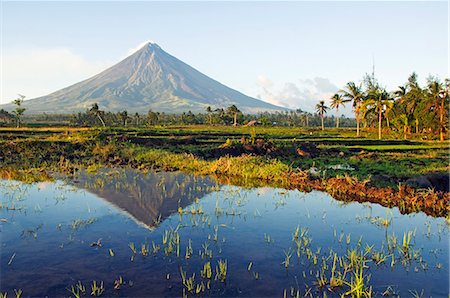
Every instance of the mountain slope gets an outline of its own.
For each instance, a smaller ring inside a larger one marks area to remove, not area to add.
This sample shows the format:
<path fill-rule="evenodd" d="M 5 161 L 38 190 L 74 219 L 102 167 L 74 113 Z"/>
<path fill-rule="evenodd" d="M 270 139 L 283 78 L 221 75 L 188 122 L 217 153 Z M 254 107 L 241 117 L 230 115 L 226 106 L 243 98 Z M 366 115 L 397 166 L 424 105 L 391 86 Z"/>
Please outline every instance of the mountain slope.
<path fill-rule="evenodd" d="M 186 112 L 190 110 L 194 112 L 204 112 L 207 106 L 214 108 L 224 108 L 234 104 L 240 109 L 248 113 L 254 113 L 262 111 L 278 111 L 286 109 L 247 96 L 212 79 L 183 62 L 165 52 L 156 43 L 147 43 L 144 47 L 115 65 L 88 79 L 45 96 L 23 102 L 28 113 L 70 113 L 87 110 L 93 103 L 98 103 L 101 109 L 109 111 L 117 111 L 126 110 L 132 113 L 136 112 L 145 113 L 150 109 L 161 112 L 176 113 Z"/>

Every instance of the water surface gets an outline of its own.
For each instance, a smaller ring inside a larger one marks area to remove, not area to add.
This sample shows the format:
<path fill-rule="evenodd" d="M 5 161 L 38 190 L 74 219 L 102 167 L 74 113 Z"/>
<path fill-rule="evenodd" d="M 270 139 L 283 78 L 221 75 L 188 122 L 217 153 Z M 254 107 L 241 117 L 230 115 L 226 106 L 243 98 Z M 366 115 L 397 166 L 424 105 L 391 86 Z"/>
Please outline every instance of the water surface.
<path fill-rule="evenodd" d="M 93 280 L 104 282 L 105 291 L 102 296 L 180 296 L 188 291 L 181 278 L 181 270 L 189 277 L 195 273 L 195 284 L 208 283 L 208 278 L 202 278 L 200 272 L 206 262 L 210 262 L 213 271 L 209 286 L 201 295 L 228 296 L 278 297 L 298 291 L 302 294 L 337 296 L 349 290 L 347 284 L 339 288 L 319 287 L 317 283 L 322 271 L 329 281 L 334 254 L 344 256 L 354 249 L 366 255 L 371 261 L 366 264 L 363 275 L 370 278 L 367 283 L 378 297 L 387 290 L 403 297 L 423 292 L 424 296 L 448 297 L 449 260 L 448 227 L 443 218 L 435 219 L 424 214 L 401 215 L 397 209 L 384 208 L 376 204 L 344 203 L 335 200 L 325 193 L 315 191 L 308 193 L 271 188 L 244 188 L 218 184 L 211 178 L 164 172 L 144 174 L 133 170 L 105 170 L 95 174 L 81 173 L 73 180 L 39 183 L 27 185 L 14 181 L 0 181 L 1 254 L 1 291 L 13 297 L 14 289 L 22 289 L 25 296 L 71 296 L 69 289 L 79 281 L 87 287 L 84 296 L 90 296 L 90 286 Z M 388 252 L 388 241 L 395 235 L 399 246 L 407 232 L 411 233 L 411 250 L 415 256 L 409 260 L 403 259 L 398 247 Z M 227 273 L 225 281 L 215 280 L 218 260 L 227 261 Z M 179 248 L 174 244 L 170 252 L 162 239 L 167 236 L 179 235 Z M 309 242 L 299 250 L 294 237 L 297 226 L 304 236 L 298 239 Z M 382 252 L 387 259 L 377 266 L 372 258 L 374 252 Z M 124 283 L 117 291 L 112 286 L 120 275 Z M 283 264 L 286 254 L 292 254 L 288 268 Z M 148 256 L 140 252 L 142 244 L 149 249 Z M 384 218 L 390 221 L 387 226 L 381 223 Z M 136 254 L 130 248 L 130 242 L 136 247 Z M 346 280 L 350 282 L 352 274 L 349 270 Z M 161 248 L 153 253 L 153 244 Z"/>

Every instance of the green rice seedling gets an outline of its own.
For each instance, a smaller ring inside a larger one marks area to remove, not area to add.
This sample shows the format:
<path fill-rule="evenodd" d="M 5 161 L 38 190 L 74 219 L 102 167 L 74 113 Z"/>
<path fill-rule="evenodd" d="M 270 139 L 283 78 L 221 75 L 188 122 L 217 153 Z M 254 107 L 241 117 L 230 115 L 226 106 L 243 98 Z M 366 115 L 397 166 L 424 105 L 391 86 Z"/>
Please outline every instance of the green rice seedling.
<path fill-rule="evenodd" d="M 72 285 L 70 290 L 68 289 L 72 294 L 75 298 L 79 298 L 86 292 L 86 288 L 85 287 L 81 282 L 82 281 L 78 281 L 78 283 L 74 286 Z"/>
<path fill-rule="evenodd" d="M 301 240 L 297 239 L 295 239 L 295 243 L 297 247 L 297 254 L 298 258 L 300 258 L 302 249 L 302 244 Z"/>
<path fill-rule="evenodd" d="M 252 267 L 253 263 L 251 262 L 250 262 L 247 268 L 248 271 L 250 271 Z"/>
<path fill-rule="evenodd" d="M 408 233 L 404 233 L 402 243 L 400 247 L 399 246 L 399 250 L 406 259 L 410 259 L 411 257 L 411 250 L 412 248 L 411 243 L 411 239 L 412 233 L 410 230 Z"/>
<path fill-rule="evenodd" d="M 206 262 L 208 263 L 205 263 L 202 270 L 201 271 L 201 276 L 204 278 L 211 279 L 212 277 L 212 271 L 210 262 Z"/>
<path fill-rule="evenodd" d="M 193 253 L 192 242 L 190 238 L 188 241 L 188 246 L 186 247 L 185 258 L 185 259 L 189 259 L 192 255 Z"/>
<path fill-rule="evenodd" d="M 393 236 L 387 236 L 387 248 L 390 253 L 393 253 L 394 251 L 397 246 L 397 238 L 395 234 L 391 235 Z"/>
<path fill-rule="evenodd" d="M 218 262 L 218 266 L 216 266 L 216 279 L 221 280 L 219 281 L 224 282 L 226 281 L 227 273 L 227 261 L 219 260 Z"/>
<path fill-rule="evenodd" d="M 159 214 L 157 218 L 153 220 L 155 228 L 156 227 L 158 227 L 160 225 L 161 221 L 161 216 L 163 215 Z"/>
<path fill-rule="evenodd" d="M 282 263 L 283 265 L 284 263 L 285 268 L 288 269 L 290 265 L 290 260 L 292 256 L 292 253 L 290 247 L 288 251 L 284 251 L 285 259 Z"/>
<path fill-rule="evenodd" d="M 148 243 L 145 243 L 141 244 L 141 253 L 143 257 L 144 255 L 144 257 L 148 255 L 149 251 L 149 247 Z"/>
<path fill-rule="evenodd" d="M 206 240 L 202 245 L 202 249 L 204 250 L 200 251 L 200 254 L 203 259 L 204 258 L 209 257 L 211 260 L 212 256 L 212 251 L 213 250 L 209 249 L 209 244 Z"/>
<path fill-rule="evenodd" d="M 317 287 L 321 288 L 325 287 L 328 283 L 327 279 L 326 278 L 323 270 L 319 271 L 321 272 L 317 272 L 316 277 L 316 283 Z"/>
<path fill-rule="evenodd" d="M 137 254 L 137 251 L 134 243 L 132 242 L 130 242 L 129 245 L 129 247 L 133 253 L 133 254 Z"/>
<path fill-rule="evenodd" d="M 193 275 L 191 277 L 187 278 L 186 273 L 180 267 L 180 271 L 182 278 L 183 285 L 185 286 L 187 291 L 189 292 L 193 292 L 195 288 L 195 273 L 193 273 Z"/>
<path fill-rule="evenodd" d="M 314 267 L 315 266 L 317 265 L 317 258 L 316 254 L 313 253 L 312 258 Z"/>
<path fill-rule="evenodd" d="M 197 295 L 205 291 L 205 283 L 204 285 L 203 281 L 199 284 L 197 284 L 195 292 Z"/>
<path fill-rule="evenodd" d="M 115 253 L 114 252 L 110 247 L 109 252 L 110 256 L 113 257 L 115 256 Z"/>
<path fill-rule="evenodd" d="M 420 293 L 416 290 L 409 290 L 409 292 L 412 296 L 412 297 L 416 298 L 420 298 L 423 297 L 424 293 L 424 292 L 423 288 L 422 291 Z"/>
<path fill-rule="evenodd" d="M 331 288 L 333 289 L 334 288 L 340 287 L 344 284 L 345 276 L 345 271 L 343 276 L 339 271 L 336 275 L 336 266 L 337 260 L 338 258 L 336 253 L 334 253 L 333 256 L 333 264 L 331 270 L 331 275 L 329 283 Z"/>
<path fill-rule="evenodd" d="M 399 297 L 398 293 L 390 286 L 388 286 L 385 291 L 380 294 L 384 297 L 388 297 L 395 296 Z"/>
<path fill-rule="evenodd" d="M 269 244 L 272 242 L 273 242 L 273 240 L 269 234 L 264 233 L 264 241 Z"/>
<path fill-rule="evenodd" d="M 379 265 L 385 262 L 387 258 L 388 257 L 381 252 L 374 252 L 372 255 L 372 260 L 376 263 L 374 264 Z"/>
<path fill-rule="evenodd" d="M 293 288 L 292 286 L 290 289 L 290 295 L 291 297 L 300 298 L 300 292 L 299 290 L 295 290 L 294 286 Z M 286 289 L 284 293 L 286 296 Z M 306 298 L 306 295 L 305 296 Z"/>
<path fill-rule="evenodd" d="M 14 291 L 16 298 L 20 298 L 21 297 L 23 293 L 22 289 L 16 290 L 15 288 Z"/>
<path fill-rule="evenodd" d="M 69 289 L 68 289 L 71 294 L 72 292 L 73 297 L 78 298 L 82 297 L 81 296 L 81 293 L 79 289 L 76 287 L 73 286 Z"/>
<path fill-rule="evenodd" d="M 91 296 L 97 297 L 101 296 L 104 291 L 104 285 L 102 280 L 99 284 L 94 280 L 91 286 Z"/>
<path fill-rule="evenodd" d="M 8 265 L 9 267 L 12 263 L 16 255 L 16 253 L 12 253 L 14 254 L 10 257 L 9 263 L 8 261 Z"/>
<path fill-rule="evenodd" d="M 354 276 L 352 277 L 350 282 L 344 282 L 351 288 L 345 294 L 345 295 L 357 298 L 368 298 L 372 297 L 372 287 L 369 287 L 365 284 L 369 282 L 370 277 L 365 277 L 363 273 L 364 264 L 362 263 L 361 262 L 360 266 L 356 267 L 354 272 Z"/>
<path fill-rule="evenodd" d="M 176 247 L 176 256 L 179 257 L 180 255 L 180 236 L 177 232 L 174 238 L 174 243 Z"/>
<path fill-rule="evenodd" d="M 218 239 L 218 228 L 219 228 L 218 226 L 214 226 L 214 232 L 213 239 L 216 243 Z"/>
<path fill-rule="evenodd" d="M 159 253 L 157 252 L 160 250 L 160 246 L 159 244 L 155 244 L 154 240 L 153 242 L 152 240 L 152 250 L 153 254 Z"/>
<path fill-rule="evenodd" d="M 162 243 L 165 247 L 166 246 L 169 240 L 169 231 L 167 230 L 165 230 L 164 234 L 162 236 Z"/>
<path fill-rule="evenodd" d="M 349 245 L 351 240 L 351 236 L 349 233 L 346 237 L 346 244 Z"/>
<path fill-rule="evenodd" d="M 123 284 L 123 280 L 122 276 L 118 276 L 120 277 L 114 281 L 114 288 L 115 290 L 119 290 Z"/>
<path fill-rule="evenodd" d="M 299 234 L 300 226 L 298 225 L 294 231 L 292 239 L 294 241 L 298 240 L 299 236 Z"/>
<path fill-rule="evenodd" d="M 348 263 L 345 263 L 344 266 L 345 270 L 353 269 L 358 267 L 364 260 L 364 256 L 362 256 L 360 252 L 355 249 L 351 249 L 353 250 L 348 250 L 347 253 L 346 257 L 348 261 Z"/>
<path fill-rule="evenodd" d="M 4 292 L 0 292 L 0 298 L 7 298 L 7 292 L 2 293 Z"/>
<path fill-rule="evenodd" d="M 369 246 L 367 243 L 365 249 L 365 254 L 369 254 L 373 251 L 374 245 Z"/>

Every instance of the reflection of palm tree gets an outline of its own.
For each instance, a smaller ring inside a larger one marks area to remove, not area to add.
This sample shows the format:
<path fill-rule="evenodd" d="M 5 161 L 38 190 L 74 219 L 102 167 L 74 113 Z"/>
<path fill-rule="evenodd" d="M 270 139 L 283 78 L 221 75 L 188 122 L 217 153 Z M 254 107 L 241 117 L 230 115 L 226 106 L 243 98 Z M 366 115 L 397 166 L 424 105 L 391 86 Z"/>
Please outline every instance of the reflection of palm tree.
<path fill-rule="evenodd" d="M 328 108 L 325 104 L 325 101 L 321 101 L 316 105 L 316 109 L 317 113 L 319 113 L 321 117 L 321 122 L 322 130 L 324 130 L 324 114 L 327 112 Z"/>
<path fill-rule="evenodd" d="M 353 82 L 348 82 L 346 86 L 341 92 L 343 93 L 343 97 L 349 99 L 347 100 L 353 101 L 353 108 L 355 112 L 355 116 L 357 124 L 357 137 L 361 136 L 360 135 L 360 116 L 359 114 L 362 103 L 364 98 L 361 86 L 357 85 Z"/>
<path fill-rule="evenodd" d="M 350 101 L 349 99 L 345 100 L 341 94 L 335 93 L 331 98 L 331 108 L 337 109 L 336 110 L 336 127 L 339 128 L 339 107 L 341 106 L 345 107 L 344 103 Z"/>
<path fill-rule="evenodd" d="M 101 122 L 104 128 L 106 126 L 104 121 L 101 116 L 103 113 L 104 112 L 100 110 L 98 104 L 96 103 L 94 103 L 89 111 L 92 114 L 98 117 L 98 118 Z"/>
<path fill-rule="evenodd" d="M 383 112 L 385 108 L 389 103 L 392 100 L 389 94 L 386 90 L 375 89 L 371 91 L 370 91 L 367 97 L 365 104 L 368 109 L 368 111 L 372 111 L 378 114 L 378 138 L 381 139 L 382 135 L 382 130 L 381 132 L 382 124 L 382 118 Z"/>

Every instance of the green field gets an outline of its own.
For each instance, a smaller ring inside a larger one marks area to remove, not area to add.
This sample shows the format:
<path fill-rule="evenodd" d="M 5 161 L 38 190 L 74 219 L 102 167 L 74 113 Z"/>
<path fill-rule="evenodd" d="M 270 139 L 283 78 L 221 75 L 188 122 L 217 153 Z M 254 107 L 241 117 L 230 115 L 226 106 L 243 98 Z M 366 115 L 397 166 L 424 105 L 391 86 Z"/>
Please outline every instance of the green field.
<path fill-rule="evenodd" d="M 1 176 L 30 182 L 49 178 L 56 173 L 72 174 L 81 169 L 93 172 L 102 167 L 131 167 L 145 171 L 152 170 L 177 171 L 199 175 L 211 175 L 224 182 L 244 186 L 266 185 L 307 190 L 316 189 L 326 191 L 342 200 L 379 201 L 385 205 L 404 205 L 407 200 L 396 194 L 408 180 L 435 173 L 445 178 L 449 170 L 449 142 L 414 140 L 378 140 L 369 132 L 365 132 L 361 138 L 354 138 L 354 131 L 350 129 L 339 129 L 321 130 L 280 127 L 241 127 L 237 128 L 220 126 L 173 126 L 169 127 L 125 128 L 26 128 L 18 129 L 0 128 Z M 426 208 L 439 208 L 428 213 L 446 214 L 447 191 L 443 196 L 432 195 L 431 202 L 442 200 L 440 207 L 430 207 L 429 199 L 423 197 L 419 207 L 413 206 L 411 210 Z M 410 192 L 410 202 L 416 202 L 416 193 Z"/>

